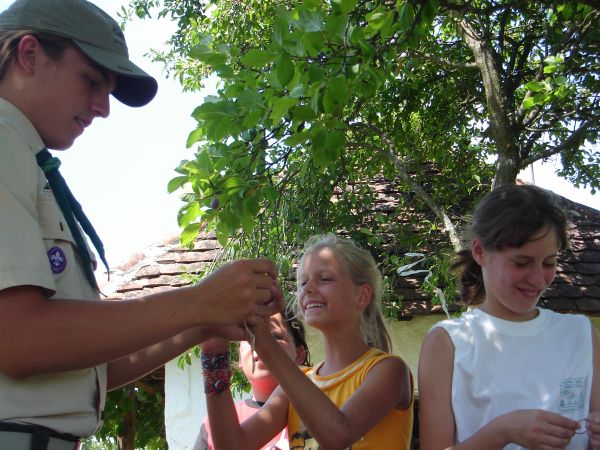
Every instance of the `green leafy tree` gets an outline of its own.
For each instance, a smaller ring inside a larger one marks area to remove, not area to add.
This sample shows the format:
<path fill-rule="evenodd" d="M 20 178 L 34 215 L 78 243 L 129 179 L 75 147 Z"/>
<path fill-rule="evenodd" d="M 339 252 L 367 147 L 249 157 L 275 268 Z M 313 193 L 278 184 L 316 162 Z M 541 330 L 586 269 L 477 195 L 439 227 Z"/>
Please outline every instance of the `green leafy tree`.
<path fill-rule="evenodd" d="M 534 161 L 560 155 L 564 175 L 574 183 L 596 189 L 600 180 L 598 152 L 592 151 L 598 140 L 598 10 L 582 2 L 518 2 L 498 1 L 454 2 L 364 1 L 349 0 L 292 2 L 272 1 L 149 2 L 141 0 L 132 3 L 132 11 L 143 17 L 153 9 L 180 22 L 171 53 L 161 56 L 189 89 L 197 89 L 209 73 L 222 79 L 218 96 L 209 98 L 193 112 L 199 126 L 189 136 L 188 145 L 197 149 L 195 157 L 183 163 L 169 187 L 172 191 L 190 182 L 193 192 L 180 217 L 184 242 L 191 242 L 202 222 L 214 225 L 221 242 L 265 224 L 255 219 L 265 214 L 280 234 L 286 223 L 311 224 L 306 229 L 352 228 L 361 208 L 373 195 L 367 191 L 348 193 L 353 183 L 383 174 L 432 210 L 456 249 L 460 246 L 451 215 L 461 216 L 462 200 L 486 183 L 501 184 L 514 182 L 518 172 Z M 344 193 L 342 201 L 332 206 L 331 199 L 336 188 Z M 295 240 L 299 228 L 293 225 L 287 232 Z M 358 214 L 348 216 L 349 206 Z M 458 198 L 460 207 L 452 211 Z"/>

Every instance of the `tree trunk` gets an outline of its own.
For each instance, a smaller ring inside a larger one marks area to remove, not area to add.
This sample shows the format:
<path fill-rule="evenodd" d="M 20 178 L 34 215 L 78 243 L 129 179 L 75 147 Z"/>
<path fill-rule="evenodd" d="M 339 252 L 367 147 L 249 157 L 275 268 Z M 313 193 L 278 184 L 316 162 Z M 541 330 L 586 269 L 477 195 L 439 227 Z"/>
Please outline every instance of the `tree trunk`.
<path fill-rule="evenodd" d="M 496 173 L 493 183 L 493 188 L 500 185 L 514 183 L 521 168 L 521 160 L 519 154 L 518 138 L 515 134 L 513 115 L 503 93 L 498 65 L 494 59 L 494 56 L 487 43 L 481 39 L 473 26 L 467 20 L 463 19 L 458 23 L 457 29 L 472 52 L 481 73 L 492 134 L 496 144 L 497 152 Z"/>
<path fill-rule="evenodd" d="M 136 391 L 133 383 L 125 387 L 128 392 L 128 396 L 133 406 L 124 416 L 122 422 L 122 433 L 117 438 L 118 450 L 135 450 L 136 422 Z"/>

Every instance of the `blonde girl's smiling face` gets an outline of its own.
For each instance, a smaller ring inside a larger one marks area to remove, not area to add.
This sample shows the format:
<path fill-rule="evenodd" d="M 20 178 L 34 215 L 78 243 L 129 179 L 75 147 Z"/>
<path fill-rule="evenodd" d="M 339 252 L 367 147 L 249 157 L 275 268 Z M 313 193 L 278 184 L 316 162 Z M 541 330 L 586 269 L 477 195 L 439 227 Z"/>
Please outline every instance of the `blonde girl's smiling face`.
<path fill-rule="evenodd" d="M 370 301 L 371 291 L 368 285 L 358 286 L 350 277 L 340 260 L 330 248 L 325 247 L 314 250 L 304 258 L 298 286 L 298 300 L 303 316 L 308 324 L 319 329 L 339 324 L 358 323 L 362 311 Z"/>
<path fill-rule="evenodd" d="M 481 309 L 489 314 L 506 320 L 519 321 L 529 320 L 538 315 L 535 307 L 541 296 L 553 281 L 556 271 L 558 249 L 559 247 L 557 233 L 551 228 L 547 228 L 535 234 L 530 240 L 520 247 L 507 247 L 499 251 L 485 250 L 476 238 L 472 245 L 473 256 L 481 267 L 486 293 L 486 297 Z"/>

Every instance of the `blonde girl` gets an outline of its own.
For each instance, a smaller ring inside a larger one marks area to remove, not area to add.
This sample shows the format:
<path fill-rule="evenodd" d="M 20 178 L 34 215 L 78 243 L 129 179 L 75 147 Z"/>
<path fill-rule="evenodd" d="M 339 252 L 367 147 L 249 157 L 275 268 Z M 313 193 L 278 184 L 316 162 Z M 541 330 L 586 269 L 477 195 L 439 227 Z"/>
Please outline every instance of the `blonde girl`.
<path fill-rule="evenodd" d="M 203 347 L 208 369 L 205 373 L 209 418 L 216 449 L 257 449 L 288 425 L 289 449 L 409 449 L 412 429 L 413 395 L 411 372 L 402 359 L 390 354 L 391 346 L 379 306 L 381 299 L 381 276 L 370 253 L 356 246 L 352 241 L 330 234 L 311 238 L 299 263 L 297 274 L 297 296 L 299 309 L 307 324 L 321 332 L 325 357 L 321 363 L 303 372 L 285 354 L 270 333 L 266 322 L 253 328 L 257 353 L 279 382 L 279 386 L 259 412 L 241 424 L 237 421 L 229 389 L 212 389 L 226 378 L 217 379 L 210 374 L 218 370 L 216 362 L 225 346 L 218 348 L 212 343 Z"/>

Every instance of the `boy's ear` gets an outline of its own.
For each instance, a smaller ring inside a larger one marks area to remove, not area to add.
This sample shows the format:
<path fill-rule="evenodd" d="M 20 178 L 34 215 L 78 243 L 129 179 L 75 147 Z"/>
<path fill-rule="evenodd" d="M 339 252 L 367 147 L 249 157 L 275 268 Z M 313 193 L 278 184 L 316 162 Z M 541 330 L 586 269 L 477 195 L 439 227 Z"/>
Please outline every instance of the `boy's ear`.
<path fill-rule="evenodd" d="M 23 71 L 29 75 L 35 74 L 36 64 L 42 49 L 40 44 L 36 37 L 29 35 L 25 35 L 20 40 L 17 46 L 17 54 L 15 62 Z"/>
<path fill-rule="evenodd" d="M 485 250 L 483 245 L 478 238 L 474 238 L 471 243 L 471 250 L 472 256 L 479 266 L 483 266 L 485 261 Z"/>

